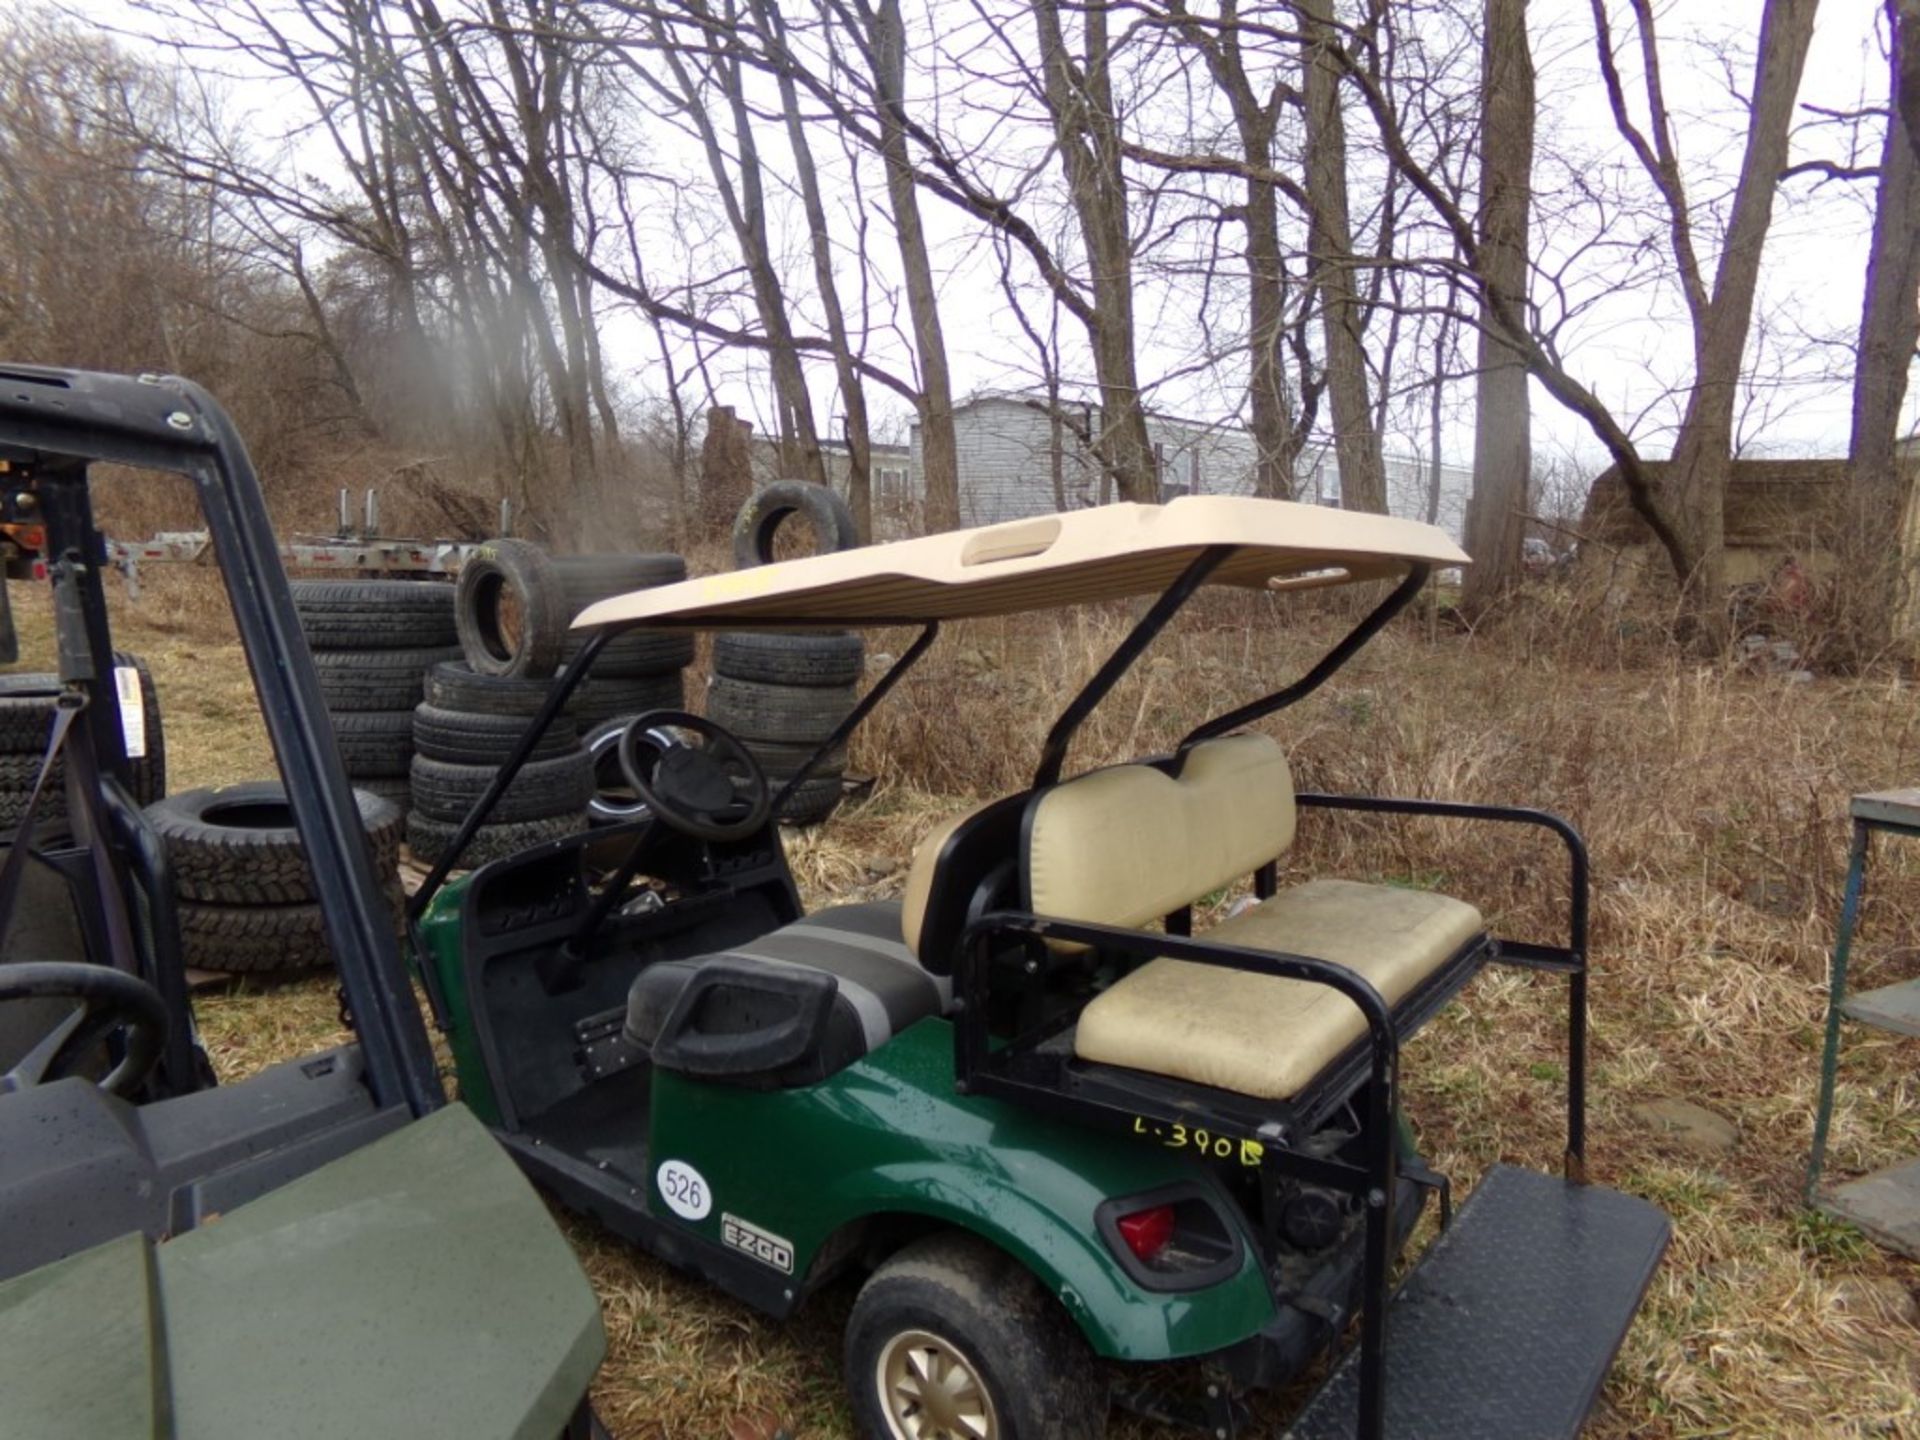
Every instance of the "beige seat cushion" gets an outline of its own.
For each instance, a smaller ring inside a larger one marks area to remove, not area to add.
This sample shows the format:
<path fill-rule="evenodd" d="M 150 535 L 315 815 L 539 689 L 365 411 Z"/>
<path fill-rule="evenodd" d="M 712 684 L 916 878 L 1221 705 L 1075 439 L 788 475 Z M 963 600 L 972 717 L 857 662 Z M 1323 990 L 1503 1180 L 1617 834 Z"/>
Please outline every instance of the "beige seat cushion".
<path fill-rule="evenodd" d="M 1088 773 L 1044 792 L 1034 804 L 1027 830 L 1026 879 L 1034 913 L 1053 918 L 1131 927 L 1157 919 L 1243 877 L 1289 849 L 1296 829 L 1294 794 L 1285 753 L 1271 735 L 1247 733 L 1206 742 L 1191 750 L 1177 778 L 1147 764 L 1127 764 Z"/>
<path fill-rule="evenodd" d="M 1328 986 L 1160 957 L 1135 971 L 1084 1007 L 1074 1039 L 1078 1056 L 1274 1100 L 1291 1099 L 1367 1031 L 1361 1013 L 1351 1001 Z M 1485 927 L 1477 908 L 1431 892 L 1325 878 L 1287 890 L 1206 932 L 1205 939 L 1335 961 L 1366 977 L 1391 1005 L 1397 1004 Z"/>

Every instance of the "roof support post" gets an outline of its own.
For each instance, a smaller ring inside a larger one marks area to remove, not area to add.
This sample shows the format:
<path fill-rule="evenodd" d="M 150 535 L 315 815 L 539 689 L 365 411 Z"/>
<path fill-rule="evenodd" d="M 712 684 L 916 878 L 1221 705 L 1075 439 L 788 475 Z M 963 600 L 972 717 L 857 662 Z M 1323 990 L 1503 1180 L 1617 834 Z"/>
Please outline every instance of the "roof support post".
<path fill-rule="evenodd" d="M 1198 742 L 1224 735 L 1289 706 L 1311 694 L 1343 666 L 1415 597 L 1429 576 L 1429 566 L 1414 563 L 1403 581 L 1308 673 L 1292 685 L 1201 724 L 1182 739 L 1177 751 L 1182 756 Z"/>
<path fill-rule="evenodd" d="M 1239 547 L 1220 544 L 1203 549 L 1138 622 L 1076 696 L 1050 730 L 1034 780 L 1035 789 L 1058 781 L 1072 736 L 1158 634 L 1207 579 Z"/>

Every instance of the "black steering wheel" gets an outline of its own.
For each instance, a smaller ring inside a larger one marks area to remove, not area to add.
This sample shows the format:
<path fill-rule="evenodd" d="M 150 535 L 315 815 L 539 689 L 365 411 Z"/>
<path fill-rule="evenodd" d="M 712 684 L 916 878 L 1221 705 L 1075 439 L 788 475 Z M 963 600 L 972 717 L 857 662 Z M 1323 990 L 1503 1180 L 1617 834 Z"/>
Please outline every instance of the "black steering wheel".
<path fill-rule="evenodd" d="M 73 1075 L 90 1053 L 116 1031 L 124 1035 L 124 1054 L 98 1085 L 100 1089 L 116 1095 L 128 1095 L 146 1079 L 160 1056 L 168 1020 L 165 1002 L 148 982 L 108 966 L 65 962 L 25 962 L 0 966 L 0 1004 L 38 1000 L 72 1001 L 75 1008 L 0 1077 L 0 1095 Z"/>
<path fill-rule="evenodd" d="M 767 780 L 758 762 L 739 739 L 711 720 L 679 710 L 657 710 L 635 717 L 620 736 L 619 761 L 628 783 L 656 817 L 673 829 L 701 840 L 723 842 L 745 839 L 765 826 L 772 807 Z M 702 743 L 693 746 L 672 732 L 698 737 Z"/>

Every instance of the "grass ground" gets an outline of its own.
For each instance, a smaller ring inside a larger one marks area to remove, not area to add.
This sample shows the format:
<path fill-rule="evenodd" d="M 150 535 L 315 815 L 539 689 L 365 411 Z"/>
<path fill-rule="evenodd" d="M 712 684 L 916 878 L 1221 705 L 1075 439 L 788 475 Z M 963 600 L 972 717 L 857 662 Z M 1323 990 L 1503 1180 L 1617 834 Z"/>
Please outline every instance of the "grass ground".
<path fill-rule="evenodd" d="M 1920 1269 L 1803 1210 L 1798 1197 L 1812 1123 L 1828 946 L 1838 906 L 1849 793 L 1911 782 L 1920 766 L 1920 714 L 1912 688 L 1889 680 L 1803 682 L 1682 663 L 1591 613 L 1569 613 L 1548 596 L 1487 639 L 1404 619 L 1323 693 L 1269 723 L 1290 748 L 1300 787 L 1542 805 L 1569 816 L 1588 834 L 1595 859 L 1590 1157 L 1595 1178 L 1657 1200 L 1675 1219 L 1675 1242 L 1616 1365 L 1590 1433 L 1599 1436 L 1920 1436 L 1920 1333 L 1910 1320 Z M 919 833 L 975 796 L 1021 784 L 1049 715 L 1126 618 L 1102 613 L 1049 622 L 960 626 L 877 716 L 852 757 L 874 788 L 827 826 L 791 836 L 793 864 L 811 903 L 892 892 Z M 602 1299 L 612 1348 L 596 1396 L 620 1437 L 844 1436 L 838 1367 L 838 1330 L 851 1294 L 830 1292 L 789 1327 L 776 1326 L 579 1223 L 567 1222 Z M 1562 1144 L 1561 987 L 1504 971 L 1483 978 L 1408 1050 L 1406 1100 L 1428 1157 L 1462 1187 L 1497 1159 L 1554 1169 Z M 119 642 L 150 659 L 165 707 L 175 789 L 271 774 L 271 757 L 213 577 L 157 571 L 139 603 L 115 600 Z M 1289 626 L 1259 601 L 1207 604 L 1100 711 L 1075 754 L 1080 764 L 1163 746 L 1195 718 L 1298 671 L 1336 631 L 1330 615 Z M 1547 846 L 1450 822 L 1347 823 L 1305 822 L 1291 866 L 1443 888 L 1481 903 L 1505 934 L 1545 933 L 1564 899 L 1563 867 Z M 1859 1172 L 1920 1151 L 1920 1044 L 1856 1032 L 1846 1046 L 1830 1161 L 1837 1173 Z M 203 996 L 199 1016 L 218 1065 L 230 1077 L 339 1035 L 330 981 Z M 1882 846 L 1855 964 L 1863 987 L 1920 972 L 1920 847 Z M 1670 1096 L 1709 1106 L 1739 1128 L 1730 1151 L 1695 1153 L 1635 1119 L 1634 1106 Z M 46 656 L 44 612 L 21 597 L 29 661 Z M 1123 1438 L 1157 1433 L 1116 1417 Z"/>

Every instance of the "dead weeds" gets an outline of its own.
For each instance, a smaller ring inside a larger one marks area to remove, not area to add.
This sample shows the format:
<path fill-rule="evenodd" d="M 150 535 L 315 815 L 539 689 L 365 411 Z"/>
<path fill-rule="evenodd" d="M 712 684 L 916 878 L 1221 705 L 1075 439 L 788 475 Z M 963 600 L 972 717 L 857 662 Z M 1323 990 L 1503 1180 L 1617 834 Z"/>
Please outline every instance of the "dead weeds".
<path fill-rule="evenodd" d="M 1791 682 L 1684 663 L 1649 647 L 1536 625 L 1482 639 L 1447 630 L 1431 615 L 1401 621 L 1321 694 L 1266 724 L 1290 747 L 1300 788 L 1536 805 L 1568 816 L 1589 836 L 1594 870 L 1590 1160 L 1596 1178 L 1657 1200 L 1675 1219 L 1675 1239 L 1589 1430 L 1595 1436 L 1920 1436 L 1920 1333 L 1902 1313 L 1920 1272 L 1800 1206 L 1850 793 L 1911 781 L 1920 765 L 1920 709 L 1910 688 L 1886 679 Z M 918 836 L 943 815 L 1026 782 L 1050 718 L 1129 619 L 1120 609 L 958 626 L 856 739 L 851 769 L 875 777 L 870 793 L 826 827 L 792 835 L 793 866 L 810 903 L 893 893 Z M 581 1222 L 567 1220 L 607 1314 L 611 1352 L 595 1394 L 622 1437 L 706 1437 L 786 1429 L 795 1436 L 845 1435 L 838 1338 L 848 1287 L 833 1289 L 790 1326 L 775 1326 Z M 1554 980 L 1501 971 L 1480 981 L 1409 1049 L 1406 1100 L 1432 1162 L 1465 1184 L 1496 1160 L 1556 1168 L 1564 1140 L 1563 988 Z M 1070 769 L 1168 746 L 1193 722 L 1300 672 L 1338 632 L 1337 616 L 1291 623 L 1268 600 L 1227 597 L 1201 606 L 1103 706 L 1076 745 Z M 120 643 L 148 656 L 163 698 L 175 788 L 270 775 L 272 761 L 215 576 L 153 572 L 139 604 L 115 598 Z M 1565 900 L 1565 857 L 1519 828 L 1305 814 L 1291 866 L 1431 886 L 1477 900 L 1506 934 L 1550 936 Z M 1835 1174 L 1858 1173 L 1920 1151 L 1920 1043 L 1849 1034 L 1829 1160 Z M 199 1015 L 222 1072 L 233 1076 L 339 1038 L 330 980 L 201 997 Z M 1886 841 L 1877 850 L 1853 979 L 1884 984 L 1920 970 L 1920 849 Z M 1632 1116 L 1635 1104 L 1675 1096 L 1715 1109 L 1739 1130 L 1732 1150 L 1692 1153 Z M 30 658 L 46 655 L 44 611 L 17 595 Z M 899 653 L 908 635 L 872 636 L 873 651 Z M 1119 1436 L 1156 1433 L 1116 1416 Z"/>

